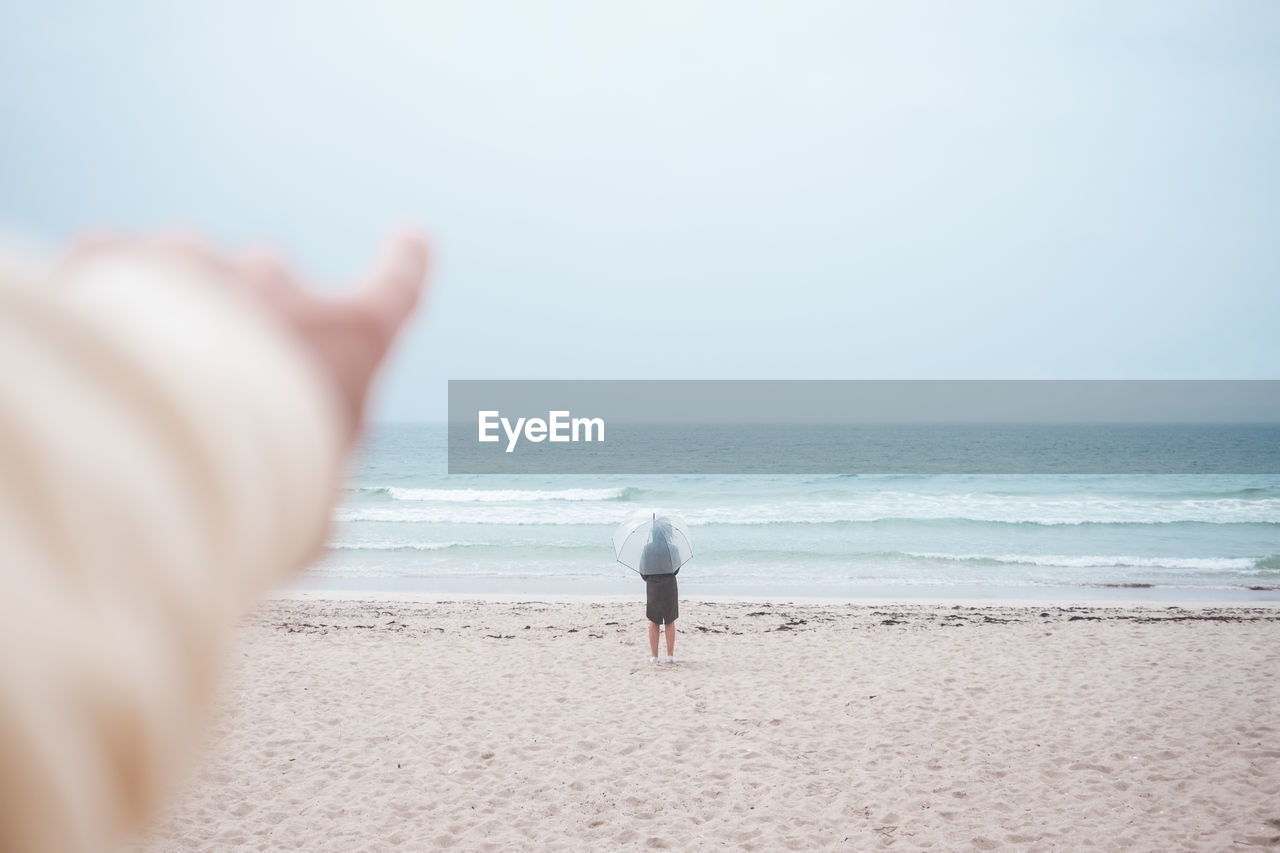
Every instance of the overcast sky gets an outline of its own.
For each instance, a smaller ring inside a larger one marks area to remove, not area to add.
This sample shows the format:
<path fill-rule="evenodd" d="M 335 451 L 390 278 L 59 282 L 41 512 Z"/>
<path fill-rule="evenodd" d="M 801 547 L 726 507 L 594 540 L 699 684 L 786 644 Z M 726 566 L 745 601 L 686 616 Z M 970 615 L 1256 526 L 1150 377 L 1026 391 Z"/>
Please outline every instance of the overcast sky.
<path fill-rule="evenodd" d="M 443 418 L 448 378 L 1277 378 L 1280 342 L 1280 2 L 1259 2 L 756 3 L 358 3 L 237 0 L 200 4 L 83 1 L 0 4 L 0 222 L 56 240 L 87 226 L 198 226 L 232 247 L 272 243 L 326 283 L 352 277 L 390 224 L 421 222 L 439 253 L 435 290 L 379 391 L 378 419 Z"/>

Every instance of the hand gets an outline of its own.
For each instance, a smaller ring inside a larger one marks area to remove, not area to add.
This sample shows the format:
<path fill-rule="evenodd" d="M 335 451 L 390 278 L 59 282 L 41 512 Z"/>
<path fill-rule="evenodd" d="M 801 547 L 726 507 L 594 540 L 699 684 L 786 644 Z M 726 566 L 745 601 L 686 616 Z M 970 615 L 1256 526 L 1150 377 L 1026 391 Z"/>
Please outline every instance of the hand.
<path fill-rule="evenodd" d="M 249 291 L 301 338 L 305 347 L 315 356 L 324 372 L 331 377 L 348 414 L 349 441 L 354 441 L 360 429 L 369 388 L 390 347 L 422 295 L 428 266 L 428 248 L 421 235 L 404 231 L 390 238 L 381 256 L 356 290 L 339 298 L 322 298 L 303 289 L 288 268 L 272 256 L 259 254 L 246 259 L 241 266 Z"/>
<path fill-rule="evenodd" d="M 61 275 L 100 252 L 131 251 L 178 258 L 215 274 L 216 278 L 260 305 L 298 339 L 332 381 L 346 416 L 348 445 L 354 442 L 360 431 L 368 390 L 390 347 L 422 295 L 428 267 L 428 249 L 425 240 L 416 232 L 406 231 L 391 236 L 381 256 L 358 287 L 341 297 L 324 297 L 307 290 L 292 271 L 274 255 L 260 251 L 238 258 L 219 252 L 200 239 L 189 236 L 168 236 L 139 240 L 100 235 L 83 238 L 73 247 L 57 272 Z"/>

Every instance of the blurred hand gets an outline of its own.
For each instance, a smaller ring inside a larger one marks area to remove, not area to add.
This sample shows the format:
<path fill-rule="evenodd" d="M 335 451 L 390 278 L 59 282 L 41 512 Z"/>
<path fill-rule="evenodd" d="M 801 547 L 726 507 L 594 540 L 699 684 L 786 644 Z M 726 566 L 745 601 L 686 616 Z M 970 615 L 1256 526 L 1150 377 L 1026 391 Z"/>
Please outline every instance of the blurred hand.
<path fill-rule="evenodd" d="M 321 297 L 306 290 L 285 265 L 271 255 L 256 254 L 237 265 L 251 296 L 259 300 L 297 334 L 335 384 L 348 415 L 349 442 L 359 434 L 369 388 L 390 347 L 422 295 L 428 268 L 428 248 L 422 236 L 412 232 L 402 232 L 392 237 L 362 283 L 349 294 L 339 297 Z"/>
<path fill-rule="evenodd" d="M 201 266 L 260 305 L 297 336 L 332 382 L 347 417 L 347 437 L 349 446 L 360 433 L 367 396 L 373 380 L 397 334 L 411 314 L 423 292 L 428 266 L 428 249 L 425 240 L 415 232 L 405 231 L 392 236 L 364 279 L 348 293 L 338 297 L 322 296 L 308 290 L 285 263 L 270 253 L 256 252 L 239 258 L 219 252 L 198 238 L 187 236 L 167 236 L 138 241 L 108 236 L 85 237 L 74 246 L 62 266 L 62 272 L 100 251 L 126 250 L 172 257 Z"/>

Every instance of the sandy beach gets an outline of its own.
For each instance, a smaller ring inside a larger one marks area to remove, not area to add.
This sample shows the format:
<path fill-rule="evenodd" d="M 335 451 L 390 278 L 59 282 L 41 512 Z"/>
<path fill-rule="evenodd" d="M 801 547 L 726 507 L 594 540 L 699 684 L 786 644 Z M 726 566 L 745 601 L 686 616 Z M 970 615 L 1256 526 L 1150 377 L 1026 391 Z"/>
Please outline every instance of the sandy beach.
<path fill-rule="evenodd" d="M 643 849 L 1223 850 L 1280 844 L 1280 610 L 1273 607 L 1107 607 L 682 602 L 677 664 L 648 664 L 642 603 L 556 603 L 272 601 L 245 621 L 209 749 L 190 782 L 138 850 L 588 850 Z"/>

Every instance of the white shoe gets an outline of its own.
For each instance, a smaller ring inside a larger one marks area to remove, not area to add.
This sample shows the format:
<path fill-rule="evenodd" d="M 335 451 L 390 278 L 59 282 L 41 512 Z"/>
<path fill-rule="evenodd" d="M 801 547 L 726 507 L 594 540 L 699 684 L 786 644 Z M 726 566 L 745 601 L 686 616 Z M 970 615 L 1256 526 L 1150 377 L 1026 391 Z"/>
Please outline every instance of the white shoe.
<path fill-rule="evenodd" d="M 667 663 L 672 663 L 672 664 L 676 663 L 676 657 L 673 655 L 669 655 L 666 660 Z"/>
<path fill-rule="evenodd" d="M 659 658 L 655 657 L 650 657 L 649 659 L 649 663 L 651 664 L 655 664 L 659 662 Z"/>

